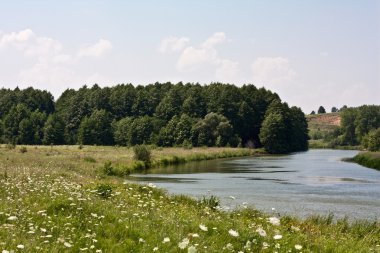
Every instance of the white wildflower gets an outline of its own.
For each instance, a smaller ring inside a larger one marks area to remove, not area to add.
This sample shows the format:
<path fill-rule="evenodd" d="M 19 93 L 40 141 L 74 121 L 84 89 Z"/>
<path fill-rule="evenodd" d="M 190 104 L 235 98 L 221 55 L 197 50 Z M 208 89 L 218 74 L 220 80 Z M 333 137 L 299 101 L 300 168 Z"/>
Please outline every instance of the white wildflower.
<path fill-rule="evenodd" d="M 294 246 L 296 250 L 301 250 L 302 248 L 302 246 L 297 244 Z"/>
<path fill-rule="evenodd" d="M 66 242 L 64 242 L 64 246 L 68 248 L 72 247 L 72 245 L 70 243 Z"/>
<path fill-rule="evenodd" d="M 10 218 L 9 216 L 7 220 L 10 221 L 14 221 L 18 219 L 16 216 L 10 216 Z"/>
<path fill-rule="evenodd" d="M 139 243 L 144 243 L 146 241 L 142 238 L 139 238 Z"/>
<path fill-rule="evenodd" d="M 208 231 L 208 229 L 204 224 L 200 224 L 199 227 L 202 231 Z"/>
<path fill-rule="evenodd" d="M 190 246 L 188 249 L 188 253 L 196 253 L 197 251 L 197 250 L 194 246 Z"/>
<path fill-rule="evenodd" d="M 256 228 L 256 232 L 258 232 L 260 236 L 265 237 L 267 236 L 266 231 L 260 227 L 257 229 Z"/>
<path fill-rule="evenodd" d="M 187 238 L 185 238 L 181 241 L 183 242 L 178 243 L 178 247 L 181 249 L 185 249 L 189 243 L 189 239 Z"/>
<path fill-rule="evenodd" d="M 154 247 L 153 250 L 154 251 L 158 251 L 159 248 L 158 247 Z"/>
<path fill-rule="evenodd" d="M 277 234 L 277 236 L 276 234 L 273 238 L 276 240 L 282 239 L 282 235 Z"/>
<path fill-rule="evenodd" d="M 164 243 L 170 242 L 170 238 L 169 237 L 165 237 L 163 240 L 163 244 Z"/>
<path fill-rule="evenodd" d="M 20 244 L 16 246 L 18 249 L 24 249 L 26 247 L 24 245 Z"/>
<path fill-rule="evenodd" d="M 279 226 L 280 224 L 280 219 L 279 219 L 276 217 L 270 217 L 269 219 L 268 217 L 268 222 L 272 224 L 272 225 Z"/>
<path fill-rule="evenodd" d="M 232 236 L 234 237 L 238 237 L 239 235 L 240 234 L 236 231 L 231 229 L 227 232 Z"/>

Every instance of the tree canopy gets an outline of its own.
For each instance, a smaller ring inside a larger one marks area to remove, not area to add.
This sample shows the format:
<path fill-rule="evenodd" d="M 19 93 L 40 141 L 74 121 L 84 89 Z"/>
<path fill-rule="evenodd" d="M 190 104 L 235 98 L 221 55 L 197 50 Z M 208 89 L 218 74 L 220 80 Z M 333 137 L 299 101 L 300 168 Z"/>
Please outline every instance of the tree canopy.
<path fill-rule="evenodd" d="M 26 144 L 58 144 L 121 145 L 153 144 L 161 146 L 179 146 L 183 145 L 204 146 L 244 146 L 265 147 L 268 151 L 276 153 L 289 152 L 307 149 L 307 138 L 305 138 L 305 116 L 299 108 L 290 108 L 282 102 L 277 94 L 263 88 L 258 89 L 253 85 L 246 85 L 239 87 L 230 84 L 214 83 L 208 85 L 175 83 L 157 83 L 136 87 L 131 84 L 120 84 L 113 87 L 102 88 L 97 85 L 90 87 L 84 86 L 77 90 L 68 89 L 55 101 L 49 92 L 31 88 L 20 90 L 0 89 L 0 140 L 5 143 Z M 270 143 L 273 138 L 278 140 L 275 148 Z M 357 131 L 367 131 L 360 127 Z"/>

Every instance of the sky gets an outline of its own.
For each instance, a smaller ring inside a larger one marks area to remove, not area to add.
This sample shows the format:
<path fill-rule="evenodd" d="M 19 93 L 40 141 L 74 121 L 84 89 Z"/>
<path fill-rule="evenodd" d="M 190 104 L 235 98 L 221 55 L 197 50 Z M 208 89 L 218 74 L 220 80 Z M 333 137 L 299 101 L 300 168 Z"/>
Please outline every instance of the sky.
<path fill-rule="evenodd" d="M 214 82 L 232 83 L 236 85 L 251 84 L 269 89 L 279 94 L 289 105 L 301 107 L 306 114 L 322 105 L 330 112 L 331 107 L 354 106 L 365 104 L 380 104 L 380 0 L 310 0 L 306 1 L 292 0 L 268 0 L 264 1 L 250 0 L 155 0 L 124 1 L 76 0 L 57 1 L 35 0 L 0 1 L 0 88 L 33 87 L 50 91 L 56 99 L 68 88 L 77 89 L 85 84 L 91 86 L 96 83 L 103 87 L 124 83 L 140 84 L 144 85 L 156 82 L 197 82 L 203 84 Z"/>

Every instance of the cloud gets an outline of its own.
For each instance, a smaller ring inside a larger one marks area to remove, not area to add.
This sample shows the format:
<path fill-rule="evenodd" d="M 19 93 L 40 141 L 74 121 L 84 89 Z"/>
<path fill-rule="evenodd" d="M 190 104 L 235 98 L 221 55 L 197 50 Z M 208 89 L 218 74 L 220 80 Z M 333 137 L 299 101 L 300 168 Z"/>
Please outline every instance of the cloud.
<path fill-rule="evenodd" d="M 202 42 L 202 47 L 205 48 L 213 48 L 214 46 L 223 42 L 226 40 L 226 36 L 225 33 L 221 32 L 216 32 L 218 33 L 215 33 L 210 37 L 203 43 Z"/>
<path fill-rule="evenodd" d="M 239 64 L 229 59 L 226 59 L 220 56 L 216 46 L 226 42 L 227 38 L 224 32 L 217 32 L 212 35 L 203 42 L 196 46 L 191 45 L 186 47 L 185 46 L 189 41 L 189 39 L 184 37 L 180 38 L 172 37 L 162 40 L 160 50 L 162 52 L 174 51 L 175 52 L 180 52 L 176 65 L 177 70 L 182 73 L 191 73 L 196 74 L 201 72 L 204 73 L 211 73 L 212 76 L 208 78 L 215 81 L 232 81 L 239 74 Z"/>
<path fill-rule="evenodd" d="M 29 29 L 16 32 L 6 33 L 0 33 L 0 74 L 6 76 L 1 70 L 5 68 L 8 72 L 12 71 L 13 78 L 10 80 L 22 87 L 33 85 L 40 88 L 47 89 L 55 95 L 59 95 L 65 88 L 74 86 L 78 87 L 86 83 L 91 81 L 99 83 L 96 79 L 102 77 L 100 81 L 109 80 L 102 76 L 103 68 L 98 69 L 94 68 L 87 68 L 95 58 L 103 56 L 105 53 L 112 49 L 112 45 L 110 41 L 102 39 L 91 45 L 85 45 L 71 52 L 65 52 L 63 44 L 58 40 L 44 36 L 40 36 Z M 8 61 L 13 62 L 13 67 L 7 69 Z"/>
<path fill-rule="evenodd" d="M 270 85 L 284 85 L 295 79 L 296 73 L 290 66 L 289 60 L 285 58 L 281 57 L 258 57 L 254 62 L 251 67 L 252 67 L 253 77 L 254 83 L 265 86 Z"/>
<path fill-rule="evenodd" d="M 14 32 L 6 34 L 2 34 L 1 38 L 0 39 L 0 48 L 5 47 L 9 45 L 11 45 L 15 43 L 21 43 L 27 41 L 32 37 L 35 35 L 31 29 L 26 29 L 19 32 Z"/>
<path fill-rule="evenodd" d="M 112 49 L 112 43 L 109 41 L 104 39 L 100 39 L 97 43 L 91 45 L 91 44 L 84 45 L 79 51 L 78 54 L 79 57 L 87 57 L 85 56 L 92 57 L 99 57 L 103 55 Z"/>
<path fill-rule="evenodd" d="M 180 37 L 180 38 L 172 36 L 169 36 L 169 37 L 162 40 L 159 49 L 159 51 L 163 53 L 170 52 L 178 52 L 184 49 L 187 44 L 188 44 L 190 40 L 188 38 L 184 37 Z"/>

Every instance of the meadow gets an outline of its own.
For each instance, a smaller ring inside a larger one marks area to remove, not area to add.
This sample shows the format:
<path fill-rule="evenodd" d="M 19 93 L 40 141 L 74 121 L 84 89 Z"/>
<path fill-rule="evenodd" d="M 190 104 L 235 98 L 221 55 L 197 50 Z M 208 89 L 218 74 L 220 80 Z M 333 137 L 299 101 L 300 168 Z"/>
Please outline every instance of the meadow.
<path fill-rule="evenodd" d="M 210 195 L 198 200 L 183 196 L 170 195 L 152 184 L 130 184 L 122 175 L 108 176 L 103 172 L 104 164 L 109 161 L 116 167 L 134 164 L 132 149 L 123 147 L 69 146 L 43 146 L 11 147 L 3 145 L 0 149 L 0 249 L 2 253 L 13 252 L 199 252 L 380 252 L 380 225 L 373 221 L 356 221 L 349 223 L 346 219 L 335 221 L 332 215 L 325 217 L 314 216 L 303 220 L 294 217 L 280 216 L 275 211 L 266 214 L 244 206 L 229 212 L 221 211 L 218 207 L 218 198 Z M 186 162 L 198 159 L 210 159 L 229 156 L 254 155 L 256 151 L 228 148 L 195 148 L 191 149 L 175 148 L 156 149 L 152 151 L 154 166 L 163 166 L 167 163 Z"/>

